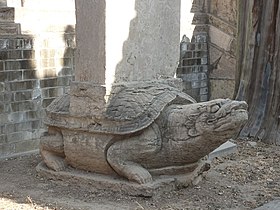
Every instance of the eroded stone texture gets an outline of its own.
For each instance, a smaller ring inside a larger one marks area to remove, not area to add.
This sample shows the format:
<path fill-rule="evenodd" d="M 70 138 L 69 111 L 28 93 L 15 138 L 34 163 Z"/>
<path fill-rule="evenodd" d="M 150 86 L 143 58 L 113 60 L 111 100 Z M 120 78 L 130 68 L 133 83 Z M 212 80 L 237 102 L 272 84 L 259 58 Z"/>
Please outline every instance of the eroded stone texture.
<path fill-rule="evenodd" d="M 234 92 L 234 85 L 236 62 L 236 52 L 232 47 L 236 45 L 237 25 L 237 0 L 227 0 L 223 1 L 213 0 L 210 5 L 210 8 L 208 12 L 209 20 L 209 32 L 210 40 L 209 44 L 210 64 L 212 64 L 219 59 L 218 63 L 215 67 L 210 75 L 211 79 L 212 99 L 217 98 L 224 97 L 225 94 L 229 97 L 232 97 Z M 224 88 L 215 88 L 217 85 Z M 223 86 L 228 83 L 231 85 Z"/>
<path fill-rule="evenodd" d="M 106 58 L 105 53 L 105 10 L 106 4 L 105 0 L 89 0 L 91 1 L 76 0 L 76 12 L 77 22 L 76 31 L 77 47 L 75 56 L 76 60 L 75 73 L 75 81 L 70 86 L 70 96 L 65 97 L 68 102 L 69 100 L 69 114 L 73 116 L 82 117 L 92 117 L 98 119 L 105 106 L 105 98 L 106 90 L 104 86 L 105 84 L 105 62 Z"/>
<path fill-rule="evenodd" d="M 78 61 L 76 79 L 75 83 L 72 83 L 70 93 L 57 98 L 47 109 L 47 116 L 44 123 L 49 126 L 49 133 L 41 139 L 41 152 L 44 162 L 51 171 L 50 176 L 68 177 L 72 179 L 78 179 L 81 169 L 83 176 L 88 170 L 87 177 L 93 178 L 94 182 L 98 188 L 101 182 L 106 186 L 111 182 L 113 188 L 135 189 L 148 191 L 158 185 L 158 179 L 165 179 L 161 182 L 161 187 L 178 185 L 187 186 L 208 169 L 202 158 L 229 139 L 247 119 L 247 103 L 223 99 L 196 104 L 194 99 L 180 90 L 178 79 L 165 79 L 173 76 L 176 69 L 176 63 L 179 56 L 178 48 L 179 40 L 179 1 L 165 1 L 135 0 L 135 7 L 137 16 L 132 20 L 129 37 L 124 46 L 123 60 L 119 64 L 116 73 L 116 82 L 113 86 L 107 101 L 104 100 L 105 90 L 102 85 L 104 81 L 104 47 L 103 43 L 104 15 L 104 1 L 90 1 L 87 8 L 86 1 L 78 0 L 77 13 L 82 12 L 79 8 L 83 8 L 86 14 L 79 16 L 86 18 L 85 25 L 91 24 L 88 28 L 81 24 L 77 29 L 78 58 L 86 60 L 82 66 L 82 60 Z M 92 45 L 87 46 L 93 28 L 100 28 L 100 33 L 92 35 Z M 100 8 L 94 20 L 87 15 Z M 49 170 L 38 166 L 38 170 L 44 173 Z M 85 36 L 85 43 L 79 44 L 79 40 Z M 79 33 L 86 33 L 89 28 L 89 34 L 83 35 L 79 38 Z M 100 182 L 97 176 L 105 178 Z M 122 181 L 115 184 L 115 180 Z"/>
<path fill-rule="evenodd" d="M 191 173 L 198 167 L 198 163 L 201 159 L 230 138 L 247 119 L 247 103 L 225 99 L 219 99 L 207 102 L 197 103 L 190 97 L 179 90 L 169 85 L 156 82 L 140 82 L 138 83 L 128 83 L 114 87 L 113 92 L 101 117 L 89 116 L 83 117 L 71 114 L 69 110 L 69 96 L 64 96 L 54 101 L 48 108 L 48 116 L 46 123 L 50 129 L 50 134 L 41 139 L 41 153 L 47 166 L 56 171 L 63 170 L 67 164 L 76 168 L 98 173 L 122 177 L 139 184 L 151 183 L 158 175 L 174 175 Z"/>
<path fill-rule="evenodd" d="M 77 47 L 75 56 L 76 60 L 75 77 L 76 81 L 89 82 L 104 85 L 105 83 L 105 4 L 106 6 L 105 0 L 92 0 L 88 1 L 80 0 L 76 0 L 76 14 L 77 20 L 76 32 L 77 30 L 76 37 Z"/>
<path fill-rule="evenodd" d="M 92 116 L 99 117 L 97 116 L 102 114 L 101 113 L 105 106 L 105 101 L 104 97 L 106 92 L 105 87 L 102 86 L 89 83 L 72 82 L 71 84 L 70 91 L 70 111 L 71 115 L 82 116 Z M 80 99 L 82 98 L 83 100 Z"/>
<path fill-rule="evenodd" d="M 130 23 L 129 35 L 128 39 L 124 42 L 123 51 L 123 57 L 119 64 L 117 65 L 115 77 L 115 82 L 135 81 L 139 81 L 174 77 L 177 65 L 179 55 L 180 29 L 180 0 L 174 0 L 173 1 L 167 0 L 155 1 L 145 0 L 135 0 L 135 6 L 136 16 Z"/>

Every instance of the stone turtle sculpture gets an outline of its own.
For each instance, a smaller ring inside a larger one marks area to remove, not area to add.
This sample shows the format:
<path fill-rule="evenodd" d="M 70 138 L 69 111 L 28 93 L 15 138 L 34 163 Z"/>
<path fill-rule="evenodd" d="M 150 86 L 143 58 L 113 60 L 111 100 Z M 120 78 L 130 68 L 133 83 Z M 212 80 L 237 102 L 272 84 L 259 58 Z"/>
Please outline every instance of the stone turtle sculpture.
<path fill-rule="evenodd" d="M 227 99 L 219 99 L 201 103 L 197 103 L 188 95 L 175 88 L 165 84 L 133 83 L 115 87 L 108 102 L 99 115 L 83 117 L 71 115 L 69 111 L 70 95 L 65 95 L 55 100 L 47 109 L 47 118 L 45 123 L 49 126 L 49 133 L 41 138 L 40 149 L 44 161 L 49 168 L 57 171 L 64 170 L 67 165 L 88 171 L 109 175 L 118 175 L 140 184 L 150 183 L 154 176 L 192 172 L 197 167 L 198 161 L 233 136 L 239 128 L 247 119 L 247 102 Z"/>

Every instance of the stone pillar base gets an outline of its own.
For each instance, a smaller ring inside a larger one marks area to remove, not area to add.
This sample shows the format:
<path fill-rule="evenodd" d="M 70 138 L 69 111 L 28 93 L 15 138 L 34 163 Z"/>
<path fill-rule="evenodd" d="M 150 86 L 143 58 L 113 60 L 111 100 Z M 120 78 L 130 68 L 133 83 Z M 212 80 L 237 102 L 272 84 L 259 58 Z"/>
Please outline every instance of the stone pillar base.
<path fill-rule="evenodd" d="M 85 82 L 72 82 L 70 86 L 70 105 L 69 112 L 70 110 L 70 115 L 80 117 L 88 117 L 90 116 L 98 118 L 98 116 L 101 116 L 104 108 L 105 106 L 105 100 L 106 88 L 103 86 L 97 84 L 93 84 Z"/>

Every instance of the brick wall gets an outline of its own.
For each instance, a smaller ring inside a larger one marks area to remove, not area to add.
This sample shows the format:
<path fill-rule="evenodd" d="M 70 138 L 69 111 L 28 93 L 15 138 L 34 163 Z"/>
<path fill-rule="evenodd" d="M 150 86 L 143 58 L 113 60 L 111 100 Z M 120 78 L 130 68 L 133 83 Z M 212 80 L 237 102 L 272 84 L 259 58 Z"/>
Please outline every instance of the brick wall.
<path fill-rule="evenodd" d="M 63 94 L 69 89 L 69 83 L 73 79 L 74 53 L 75 42 L 74 37 L 74 8 L 73 1 L 69 0 L 72 6 L 68 5 L 65 11 L 62 6 L 58 9 L 54 7 L 44 8 L 44 13 L 39 12 L 43 10 L 37 6 L 32 8 L 32 0 L 28 0 L 29 6 L 25 8 L 22 4 L 18 5 L 15 0 L 9 2 L 15 3 L 15 7 L 8 7 L 9 1 L 0 0 L 0 5 L 0 133 L 0 158 L 11 156 L 38 149 L 39 138 L 45 130 L 42 120 L 45 114 L 44 110 L 51 102 L 55 98 Z M 32 9 L 36 15 L 35 19 L 39 17 L 44 21 L 44 16 L 48 21 L 48 16 L 58 15 L 64 11 L 64 22 L 46 21 L 41 22 L 41 26 L 32 27 L 33 22 L 28 22 L 31 17 Z M 33 0 L 37 2 L 40 0 Z"/>
<path fill-rule="evenodd" d="M 207 34 L 198 34 L 193 36 L 193 40 L 191 41 L 184 35 L 180 45 L 180 61 L 179 66 L 175 75 L 183 80 L 183 91 L 187 93 L 194 98 L 198 102 L 209 101 L 209 87 L 208 64 L 208 55 Z"/>

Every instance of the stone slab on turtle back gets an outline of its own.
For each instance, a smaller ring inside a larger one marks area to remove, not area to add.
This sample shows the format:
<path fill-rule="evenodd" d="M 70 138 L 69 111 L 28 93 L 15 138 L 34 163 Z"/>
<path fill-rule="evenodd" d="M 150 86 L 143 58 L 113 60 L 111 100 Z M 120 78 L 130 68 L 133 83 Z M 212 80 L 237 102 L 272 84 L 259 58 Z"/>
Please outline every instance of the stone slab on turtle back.
<path fill-rule="evenodd" d="M 126 188 L 131 195 L 131 189 L 136 189 L 134 194 L 143 194 L 150 195 L 152 190 L 159 189 L 167 185 L 171 187 L 178 186 L 187 186 L 197 179 L 207 167 L 202 159 L 212 151 L 233 136 L 239 128 L 247 119 L 247 106 L 245 102 L 234 101 L 227 99 L 219 99 L 202 103 L 196 103 L 191 97 L 177 89 L 175 84 L 164 82 L 135 82 L 122 84 L 114 86 L 111 96 L 105 106 L 95 106 L 94 103 L 90 103 L 96 111 L 86 115 L 71 111 L 71 97 L 80 97 L 80 101 L 93 101 L 91 92 L 97 87 L 81 85 L 79 90 L 74 91 L 76 96 L 65 95 L 55 100 L 47 109 L 47 117 L 45 122 L 49 127 L 49 133 L 41 139 L 41 152 L 44 162 L 49 169 L 45 168 L 42 164 L 37 168 L 39 172 L 55 177 L 60 175 L 68 178 L 72 176 L 81 178 L 86 176 L 80 176 L 80 170 L 92 172 L 86 175 L 93 178 L 103 176 L 105 178 L 95 182 L 99 186 L 108 186 L 104 183 L 112 179 L 111 185 L 116 187 L 115 191 L 121 191 Z M 117 178 L 119 184 L 115 183 Z"/>

